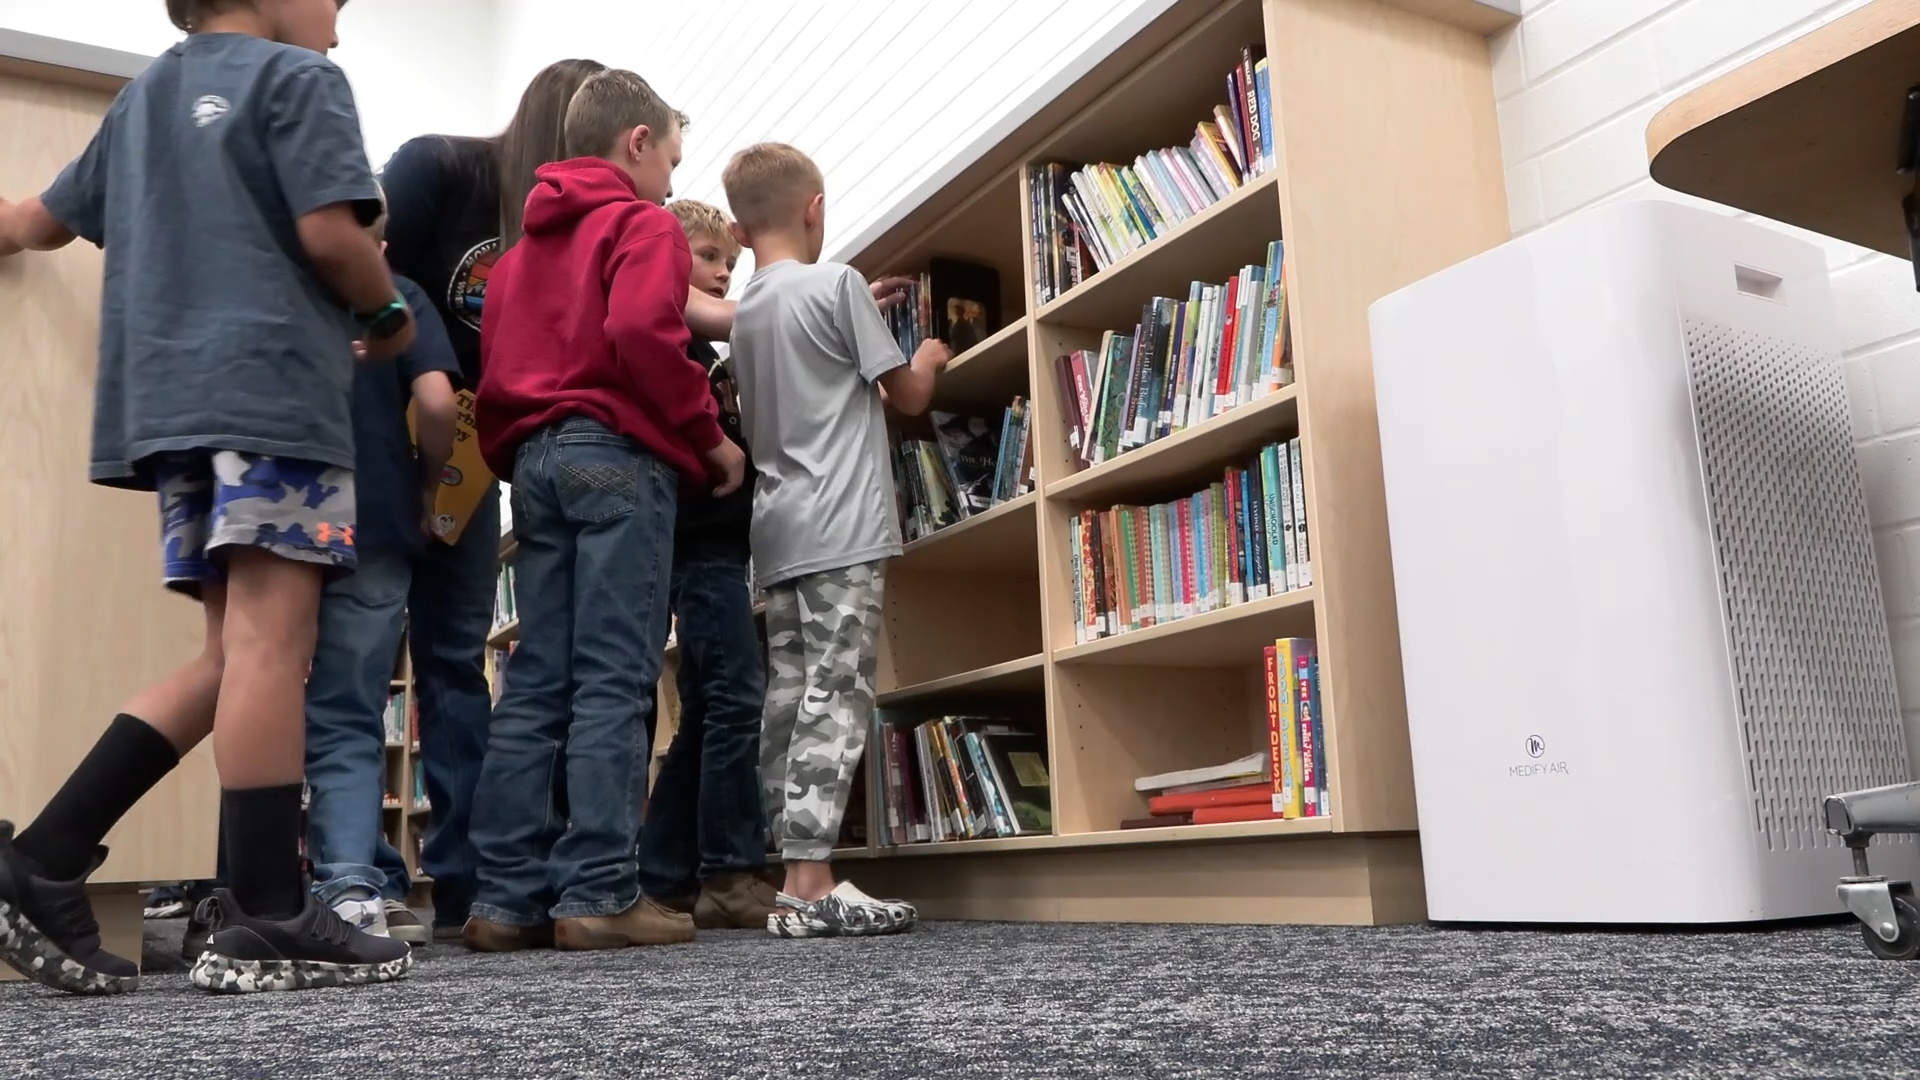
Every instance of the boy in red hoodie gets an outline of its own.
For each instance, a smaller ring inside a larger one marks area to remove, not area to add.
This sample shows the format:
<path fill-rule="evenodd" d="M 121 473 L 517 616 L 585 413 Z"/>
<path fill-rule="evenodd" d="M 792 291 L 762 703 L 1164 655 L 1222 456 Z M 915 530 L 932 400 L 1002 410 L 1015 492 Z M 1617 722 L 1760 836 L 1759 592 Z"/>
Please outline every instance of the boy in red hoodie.
<path fill-rule="evenodd" d="M 662 206 L 680 159 L 682 118 L 632 72 L 614 70 L 593 77 L 574 96 L 564 123 L 569 160 L 543 166 L 525 207 L 524 237 L 496 262 L 482 324 L 482 373 L 475 414 L 483 454 L 496 475 L 511 477 L 521 636 L 492 723 L 470 832 L 478 858 L 476 892 L 463 940 L 475 951 L 507 951 L 548 942 L 571 950 L 691 941 L 692 919 L 640 898 L 635 851 L 650 758 L 645 729 L 662 658 L 678 490 L 682 482 L 709 482 L 720 496 L 742 483 L 744 453 L 722 434 L 705 370 L 689 358 L 685 318 L 692 259 L 680 225 Z M 563 819 L 553 811 L 551 793 L 562 774 L 571 812 Z"/>

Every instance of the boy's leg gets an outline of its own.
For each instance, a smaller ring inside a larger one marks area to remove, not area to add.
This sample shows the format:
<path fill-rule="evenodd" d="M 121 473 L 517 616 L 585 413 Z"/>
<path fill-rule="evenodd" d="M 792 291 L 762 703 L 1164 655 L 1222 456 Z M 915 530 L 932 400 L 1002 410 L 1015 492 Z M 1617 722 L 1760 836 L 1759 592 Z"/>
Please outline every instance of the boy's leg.
<path fill-rule="evenodd" d="M 206 629 L 201 653 L 166 679 L 134 696 L 27 830 L 14 839 L 10 825 L 0 821 L 0 958 L 30 979 L 73 993 L 118 993 L 136 988 L 138 968 L 132 961 L 102 951 L 99 931 L 86 898 L 85 880 L 103 859 L 102 839 L 118 820 L 212 729 L 222 667 L 221 627 L 225 587 L 207 584 L 202 592 Z"/>
<path fill-rule="evenodd" d="M 834 885 L 830 861 L 851 789 L 854 770 L 860 766 L 874 707 L 874 681 L 884 582 L 884 563 L 874 562 L 810 575 L 799 580 L 798 593 L 805 664 L 805 688 L 786 766 L 786 806 L 780 839 L 787 872 L 781 911 L 769 924 L 781 937 L 887 933 L 909 928 L 914 917 L 910 905 L 875 901 L 848 885 Z"/>
<path fill-rule="evenodd" d="M 754 623 L 745 559 L 706 558 L 686 566 L 675 584 L 683 624 L 681 687 L 683 700 L 698 700 L 703 724 L 697 826 L 701 896 L 694 915 L 699 926 L 713 928 L 763 928 L 774 909 L 775 891 L 758 876 L 766 869 L 766 821 L 758 764 L 759 735 L 767 696 L 763 652 Z"/>
<path fill-rule="evenodd" d="M 473 895 L 475 858 L 471 827 L 475 793 L 486 754 L 493 702 L 485 671 L 485 650 L 494 611 L 500 538 L 500 503 L 497 483 L 488 488 L 456 545 L 429 543 L 416 560 L 411 594 L 409 643 L 418 705 L 420 753 L 430 805 L 429 826 L 420 859 L 422 873 L 431 878 L 436 931 L 456 936 L 466 921 Z"/>
<path fill-rule="evenodd" d="M 681 660 L 676 681 L 680 695 L 680 721 L 656 782 L 647 798 L 638 856 L 638 878 L 642 894 L 662 905 L 691 914 L 697 897 L 699 862 L 697 839 L 704 715 L 693 673 L 695 661 L 685 632 L 692 624 L 682 619 Z M 670 614 L 695 616 L 684 605 L 683 592 L 687 566 L 676 553 L 670 599 Z M 659 703 L 656 685 L 653 701 L 655 712 Z"/>
<path fill-rule="evenodd" d="M 502 952 L 550 941 L 550 858 L 564 821 L 555 814 L 552 793 L 567 737 L 568 697 L 573 681 L 572 656 L 575 541 L 556 501 L 552 433 L 544 430 L 520 448 L 512 486 L 514 532 L 519 543 L 516 570 L 521 639 L 507 666 L 505 692 L 494 711 L 478 788 L 487 796 L 474 802 L 470 833 L 477 857 L 472 911 L 463 938 L 470 949 Z"/>
<path fill-rule="evenodd" d="M 787 765 L 806 687 L 806 660 L 797 581 L 788 581 L 766 588 L 767 678 L 762 718 L 760 774 L 764 812 L 768 817 L 768 834 L 776 846 L 784 835 L 787 798 Z"/>
<path fill-rule="evenodd" d="M 217 893 L 218 922 L 191 974 L 196 986 L 217 991 L 244 992 L 383 981 L 399 977 L 412 963 L 405 945 L 354 932 L 307 892 L 299 852 L 305 716 L 305 679 L 314 649 L 323 574 L 353 567 L 351 471 L 309 462 L 220 451 L 211 455 L 215 489 L 213 524 L 206 548 L 223 560 L 228 588 L 221 636 L 226 663 L 215 713 L 214 750 L 222 786 L 222 825 L 230 856 L 230 888 Z"/>
<path fill-rule="evenodd" d="M 645 719 L 653 704 L 665 630 L 679 480 L 675 472 L 626 440 L 587 420 L 563 424 L 555 438 L 561 506 L 577 532 L 573 598 L 573 689 L 566 753 L 569 823 L 553 853 L 554 878 L 561 898 L 554 908 L 556 946 L 591 949 L 691 940 L 693 921 L 640 898 L 635 852 L 649 764 Z"/>
<path fill-rule="evenodd" d="M 308 853 L 313 865 L 313 890 L 318 899 L 361 930 L 384 936 L 387 932 L 383 894 L 387 874 L 378 866 L 387 757 L 384 715 L 405 620 L 410 570 L 404 557 L 385 553 L 363 558 L 356 573 L 327 584 L 319 606 L 319 629 L 305 695 L 306 727 L 305 773 L 310 795 L 307 817 Z"/>

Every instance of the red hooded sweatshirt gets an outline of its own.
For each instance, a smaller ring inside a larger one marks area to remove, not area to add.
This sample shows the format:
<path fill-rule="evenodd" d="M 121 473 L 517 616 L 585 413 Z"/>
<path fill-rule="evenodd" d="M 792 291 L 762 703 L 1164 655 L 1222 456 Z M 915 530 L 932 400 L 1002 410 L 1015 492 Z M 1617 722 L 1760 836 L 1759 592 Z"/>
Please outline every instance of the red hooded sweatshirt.
<path fill-rule="evenodd" d="M 707 476 L 703 455 L 724 439 L 706 370 L 687 354 L 690 333 L 684 319 L 691 268 L 690 250 L 676 218 L 658 206 L 640 199 L 629 176 L 605 159 L 580 158 L 542 166 L 524 211 L 524 237 L 499 259 L 488 282 L 481 334 L 482 375 L 476 397 L 476 425 L 484 459 L 496 475 L 511 480 L 518 446 L 542 429 L 570 417 L 588 417 L 631 439 L 691 480 Z"/>

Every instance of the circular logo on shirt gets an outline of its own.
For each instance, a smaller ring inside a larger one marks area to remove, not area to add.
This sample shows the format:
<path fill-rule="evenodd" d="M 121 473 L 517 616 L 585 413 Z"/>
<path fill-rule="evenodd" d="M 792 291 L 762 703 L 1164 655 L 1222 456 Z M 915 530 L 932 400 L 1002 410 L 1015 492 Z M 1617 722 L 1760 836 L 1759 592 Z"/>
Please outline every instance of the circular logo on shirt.
<path fill-rule="evenodd" d="M 450 279 L 447 309 L 476 332 L 480 329 L 488 279 L 500 253 L 501 242 L 498 237 L 474 246 L 458 263 Z"/>
<path fill-rule="evenodd" d="M 232 105 L 224 98 L 217 95 L 207 95 L 199 98 L 194 102 L 191 113 L 192 119 L 196 126 L 203 128 L 215 123 L 230 111 Z"/>

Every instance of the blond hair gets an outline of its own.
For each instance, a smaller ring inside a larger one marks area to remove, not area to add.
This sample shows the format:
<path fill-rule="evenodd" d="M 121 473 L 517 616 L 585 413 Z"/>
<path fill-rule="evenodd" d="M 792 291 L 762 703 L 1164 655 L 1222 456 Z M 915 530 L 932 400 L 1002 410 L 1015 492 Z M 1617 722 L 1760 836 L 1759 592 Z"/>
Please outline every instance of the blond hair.
<path fill-rule="evenodd" d="M 723 172 L 723 185 L 729 205 L 736 219 L 750 232 L 771 227 L 793 224 L 813 197 L 824 192 L 822 172 L 806 154 L 789 145 L 769 142 L 754 145 L 735 153 Z"/>
<path fill-rule="evenodd" d="M 689 118 L 666 104 L 644 79 L 631 71 L 612 69 L 594 75 L 581 84 L 568 105 L 564 125 L 564 144 L 569 157 L 603 156 L 613 151 L 621 137 L 639 126 L 647 126 L 656 136 L 663 137 L 676 127 L 685 127 Z"/>
<path fill-rule="evenodd" d="M 728 219 L 724 211 L 708 203 L 682 198 L 664 207 L 677 219 L 690 243 L 696 236 L 716 239 L 730 255 L 738 255 L 739 245 L 730 234 Z"/>

